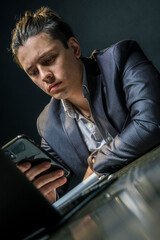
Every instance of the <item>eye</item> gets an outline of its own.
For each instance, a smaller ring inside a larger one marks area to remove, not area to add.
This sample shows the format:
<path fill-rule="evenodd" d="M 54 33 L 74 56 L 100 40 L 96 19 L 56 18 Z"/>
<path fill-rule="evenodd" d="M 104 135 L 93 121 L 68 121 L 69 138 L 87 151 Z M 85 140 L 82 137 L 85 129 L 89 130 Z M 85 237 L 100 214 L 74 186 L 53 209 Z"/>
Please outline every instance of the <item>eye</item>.
<path fill-rule="evenodd" d="M 50 64 L 55 60 L 56 56 L 51 56 L 49 57 L 44 60 L 43 61 L 43 65 L 49 65 Z"/>
<path fill-rule="evenodd" d="M 31 76 L 36 76 L 38 73 L 38 69 L 36 67 L 35 69 L 31 71 L 30 70 L 28 74 Z"/>

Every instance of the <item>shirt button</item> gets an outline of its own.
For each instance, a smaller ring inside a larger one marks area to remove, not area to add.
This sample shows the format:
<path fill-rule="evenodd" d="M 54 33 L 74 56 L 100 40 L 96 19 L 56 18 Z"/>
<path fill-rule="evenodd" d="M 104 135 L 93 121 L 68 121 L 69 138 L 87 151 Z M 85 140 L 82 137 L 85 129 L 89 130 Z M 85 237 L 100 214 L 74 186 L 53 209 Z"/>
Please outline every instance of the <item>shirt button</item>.
<path fill-rule="evenodd" d="M 93 128 L 93 124 L 89 123 L 91 124 L 88 124 L 89 129 L 92 129 Z"/>
<path fill-rule="evenodd" d="M 109 142 L 112 140 L 110 136 L 108 136 L 107 139 Z"/>

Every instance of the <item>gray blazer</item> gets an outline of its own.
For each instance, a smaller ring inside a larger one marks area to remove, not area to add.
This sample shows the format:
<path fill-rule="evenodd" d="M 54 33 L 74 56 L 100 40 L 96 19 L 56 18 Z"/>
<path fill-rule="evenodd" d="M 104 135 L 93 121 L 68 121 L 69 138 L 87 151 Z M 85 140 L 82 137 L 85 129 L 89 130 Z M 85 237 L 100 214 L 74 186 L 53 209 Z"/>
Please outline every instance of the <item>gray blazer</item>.
<path fill-rule="evenodd" d="M 82 89 L 84 96 L 88 99 L 94 119 L 102 135 L 108 144 L 103 147 L 103 151 L 105 154 L 105 160 L 97 157 L 94 167 L 95 170 L 102 173 L 112 173 L 140 156 L 154 147 L 160 144 L 160 75 L 158 71 L 146 57 L 138 44 L 134 41 L 126 40 L 117 43 L 108 48 L 101 51 L 94 51 L 90 58 L 82 58 L 86 70 L 88 86 L 83 85 Z M 90 154 L 83 140 L 75 120 L 70 118 L 65 113 L 61 101 L 52 98 L 50 102 L 40 115 L 37 121 L 38 132 L 42 138 L 42 146 L 53 155 L 58 155 L 63 162 L 68 165 L 72 172 L 72 176 L 65 185 L 59 190 L 63 194 L 82 180 L 87 167 L 87 159 Z"/>

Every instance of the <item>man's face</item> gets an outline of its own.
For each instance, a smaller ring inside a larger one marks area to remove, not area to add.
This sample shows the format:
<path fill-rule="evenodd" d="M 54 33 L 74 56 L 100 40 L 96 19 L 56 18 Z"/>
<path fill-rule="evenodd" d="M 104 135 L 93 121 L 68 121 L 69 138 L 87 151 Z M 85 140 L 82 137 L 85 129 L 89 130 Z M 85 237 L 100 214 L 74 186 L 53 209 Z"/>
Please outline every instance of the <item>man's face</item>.
<path fill-rule="evenodd" d="M 41 88 L 45 92 L 51 96 L 58 99 L 66 99 L 70 100 L 80 92 L 82 81 L 82 63 L 80 59 L 81 51 L 78 43 L 75 38 L 70 38 L 68 41 L 68 48 L 65 48 L 61 41 L 52 39 L 49 35 L 45 33 L 41 33 L 41 34 L 31 37 L 27 40 L 24 46 L 20 46 L 17 56 L 21 65 L 25 71 L 35 84 Z"/>

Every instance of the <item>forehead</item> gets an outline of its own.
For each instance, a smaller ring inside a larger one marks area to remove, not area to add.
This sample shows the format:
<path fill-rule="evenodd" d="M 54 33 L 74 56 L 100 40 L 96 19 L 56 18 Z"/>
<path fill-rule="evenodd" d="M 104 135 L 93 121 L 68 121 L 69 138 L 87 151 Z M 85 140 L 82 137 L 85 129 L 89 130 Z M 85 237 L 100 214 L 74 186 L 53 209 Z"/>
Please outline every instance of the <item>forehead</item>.
<path fill-rule="evenodd" d="M 51 49 L 54 51 L 64 48 L 64 47 L 60 40 L 56 40 L 51 38 L 48 34 L 44 33 L 41 33 L 41 34 L 31 37 L 26 41 L 24 45 L 19 47 L 17 55 L 19 61 L 24 69 L 25 69 L 36 62 L 38 58 L 44 54 L 46 52 L 50 51 Z"/>

